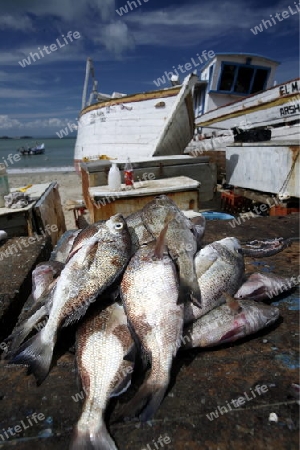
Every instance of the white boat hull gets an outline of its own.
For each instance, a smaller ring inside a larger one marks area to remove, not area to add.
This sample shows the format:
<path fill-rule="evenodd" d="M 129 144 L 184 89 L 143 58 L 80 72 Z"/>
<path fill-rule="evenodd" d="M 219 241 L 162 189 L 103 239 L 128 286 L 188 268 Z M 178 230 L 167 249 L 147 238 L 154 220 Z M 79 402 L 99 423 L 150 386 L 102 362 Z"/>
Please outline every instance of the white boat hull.
<path fill-rule="evenodd" d="M 215 109 L 204 114 L 196 121 L 196 126 L 201 128 L 201 135 L 209 137 L 221 135 L 236 127 L 246 130 L 261 127 L 271 127 L 276 134 L 275 130 L 277 126 L 285 126 L 300 119 L 300 78 L 274 87 L 262 93 L 253 95 L 246 98 L 222 107 Z M 277 138 L 280 133 L 277 132 Z"/>
<path fill-rule="evenodd" d="M 99 103 L 86 108 L 82 112 L 78 124 L 77 138 L 75 148 L 75 166 L 78 170 L 81 161 L 101 159 L 105 156 L 111 159 L 123 159 L 129 157 L 134 161 L 147 157 L 166 155 L 175 155 L 181 154 L 193 136 L 194 128 L 194 118 L 191 91 L 196 79 L 193 75 L 186 78 L 182 86 L 176 86 L 168 89 L 130 96 L 119 99 L 113 99 Z"/>
<path fill-rule="evenodd" d="M 227 182 L 232 185 L 247 189 L 276 194 L 284 194 L 288 197 L 295 197 L 300 198 L 300 161 L 299 154 L 300 150 L 299 143 L 295 142 L 277 142 L 251 143 L 237 144 L 227 147 L 226 152 L 226 166 Z"/>

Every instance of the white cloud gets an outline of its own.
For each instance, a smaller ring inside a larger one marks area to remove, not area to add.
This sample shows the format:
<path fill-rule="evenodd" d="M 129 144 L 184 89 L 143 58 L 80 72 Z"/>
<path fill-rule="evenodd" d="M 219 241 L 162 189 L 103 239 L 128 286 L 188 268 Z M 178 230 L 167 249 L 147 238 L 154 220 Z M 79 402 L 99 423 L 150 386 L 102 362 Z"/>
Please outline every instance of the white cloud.
<path fill-rule="evenodd" d="M 177 7 L 173 5 L 169 7 L 145 12 L 140 8 L 133 14 L 126 14 L 123 19 L 129 26 L 134 35 L 136 43 L 140 45 L 149 45 L 183 47 L 192 45 L 198 42 L 204 45 L 208 42 L 212 45 L 222 39 L 239 32 L 239 36 L 248 41 L 253 39 L 253 35 L 249 29 L 259 24 L 264 19 L 268 19 L 272 15 L 287 9 L 286 0 L 274 5 L 262 6 L 258 9 L 251 0 L 247 2 L 243 0 L 238 2 L 231 1 L 217 2 L 214 7 L 212 2 L 208 1 L 191 4 L 183 4 Z M 293 25 L 300 19 L 296 14 L 289 18 L 291 25 L 288 31 L 280 27 L 280 23 L 268 29 L 268 33 L 276 33 L 276 37 L 294 32 Z"/>
<path fill-rule="evenodd" d="M 126 50 L 134 48 L 134 41 L 130 33 L 127 25 L 123 22 L 117 21 L 104 26 L 100 39 L 105 46 L 107 50 L 117 55 L 119 55 Z"/>
<path fill-rule="evenodd" d="M 25 16 L 24 15 L 20 21 L 20 17 L 16 17 L 8 14 L 3 14 L 5 15 L 0 16 L 0 30 L 3 29 L 18 30 L 25 31 L 29 31 L 33 30 L 33 28 L 32 23 L 29 17 Z"/>
<path fill-rule="evenodd" d="M 30 52 L 38 52 L 38 47 L 50 46 L 58 38 L 69 31 L 77 31 L 81 34 L 81 38 L 38 60 L 30 63 L 36 65 L 53 63 L 59 61 L 82 61 L 82 55 L 87 54 L 86 48 L 90 47 L 91 42 L 97 45 L 97 57 L 106 60 L 112 60 L 114 55 L 118 56 L 127 50 L 135 47 L 134 40 L 127 24 L 123 21 L 119 21 L 115 11 L 116 7 L 115 0 L 73 0 L 52 0 L 48 2 L 25 0 L 14 0 L 13 8 L 9 2 L 2 6 L 3 17 L 0 21 L 0 30 L 2 21 L 8 27 L 24 30 L 32 25 L 28 13 L 35 15 L 40 19 L 45 18 L 49 19 L 49 15 L 54 17 L 50 24 L 53 37 L 53 41 L 39 42 L 34 45 L 28 45 L 29 40 L 25 40 L 23 47 L 0 53 L 0 63 L 7 65 L 12 65 L 16 64 L 29 56 Z"/>
<path fill-rule="evenodd" d="M 45 131 L 49 130 L 51 131 L 63 128 L 70 124 L 77 123 L 73 118 L 73 120 L 69 119 L 50 118 L 46 119 L 38 119 L 31 121 L 22 121 L 22 122 L 17 119 L 15 119 L 8 115 L 0 115 L 0 129 L 8 130 L 15 129 L 19 129 L 38 130 L 42 129 Z"/>
<path fill-rule="evenodd" d="M 51 15 L 56 16 L 66 21 L 73 21 L 74 19 L 83 20 L 90 10 L 99 14 L 102 19 L 107 20 L 110 16 L 111 18 L 115 8 L 115 0 L 56 0 L 47 1 L 25 0 L 15 0 L 11 1 L 2 2 L 1 7 L 1 12 L 4 13 L 13 13 L 11 14 L 22 16 L 28 12 L 37 16 L 42 16 Z"/>
<path fill-rule="evenodd" d="M 50 92 L 46 92 L 42 90 L 19 89 L 0 88 L 0 98 L 21 99 L 28 98 L 32 99 L 33 98 L 42 98 L 51 97 L 53 94 Z"/>
<path fill-rule="evenodd" d="M 8 115 L 0 115 L 0 129 L 5 129 L 18 128 L 23 125 L 21 123 L 21 122 L 15 119 L 10 118 Z"/>
<path fill-rule="evenodd" d="M 68 123 L 72 123 L 73 122 L 67 119 L 52 118 L 48 118 L 50 119 L 45 119 L 43 120 L 39 119 L 32 121 L 23 123 L 22 126 L 23 127 L 30 129 L 38 128 L 49 129 L 65 127 Z"/>

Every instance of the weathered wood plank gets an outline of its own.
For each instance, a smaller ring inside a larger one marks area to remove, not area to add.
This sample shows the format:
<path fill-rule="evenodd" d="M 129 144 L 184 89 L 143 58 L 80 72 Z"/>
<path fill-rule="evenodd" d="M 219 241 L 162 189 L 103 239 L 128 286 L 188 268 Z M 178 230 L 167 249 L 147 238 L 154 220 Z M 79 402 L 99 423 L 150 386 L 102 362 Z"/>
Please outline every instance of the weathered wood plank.
<path fill-rule="evenodd" d="M 65 220 L 63 212 L 57 183 L 53 181 L 41 198 L 39 199 L 34 208 L 34 212 L 36 217 L 39 224 L 40 229 L 47 232 L 51 237 L 52 244 L 55 245 L 60 237 L 66 230 Z"/>

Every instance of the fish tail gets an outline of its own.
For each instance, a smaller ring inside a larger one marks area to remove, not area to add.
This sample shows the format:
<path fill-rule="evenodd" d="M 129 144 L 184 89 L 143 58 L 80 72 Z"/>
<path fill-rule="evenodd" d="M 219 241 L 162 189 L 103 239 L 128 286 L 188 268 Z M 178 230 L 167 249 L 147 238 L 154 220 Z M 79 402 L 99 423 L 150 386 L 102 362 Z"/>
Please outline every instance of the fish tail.
<path fill-rule="evenodd" d="M 182 255 L 177 261 L 179 268 L 179 277 L 180 281 L 179 288 L 179 298 L 180 302 L 184 302 L 190 300 L 197 306 L 201 309 L 201 294 L 195 269 L 193 261 L 190 259 L 189 255 Z"/>
<path fill-rule="evenodd" d="M 153 382 L 147 380 L 140 388 L 136 394 L 130 402 L 126 404 L 119 415 L 118 420 L 123 419 L 128 417 L 132 417 L 136 416 L 143 410 L 140 416 L 140 421 L 148 421 L 152 418 L 159 407 L 164 397 L 168 384 L 168 383 L 162 384 L 153 384 Z"/>
<path fill-rule="evenodd" d="M 97 430 L 86 429 L 83 431 L 76 428 L 74 434 L 69 450 L 91 450 L 89 449 L 98 450 L 119 450 L 108 432 L 104 422 L 102 422 L 98 428 L 97 426 Z"/>
<path fill-rule="evenodd" d="M 54 340 L 50 341 L 43 341 L 43 330 L 35 336 L 24 343 L 13 357 L 9 364 L 24 364 L 29 366 L 29 370 L 33 373 L 39 385 L 46 377 L 49 371 L 53 353 L 54 345 Z"/>
<path fill-rule="evenodd" d="M 160 406 L 164 398 L 167 388 L 168 384 L 165 385 L 156 387 L 156 388 L 155 392 L 151 394 L 151 396 L 150 400 L 145 408 L 140 415 L 140 419 L 142 422 L 146 422 L 151 420 Z"/>
<path fill-rule="evenodd" d="M 6 342 L 11 341 L 10 348 L 10 353 L 6 356 L 10 357 L 20 346 L 25 339 L 31 332 L 35 327 L 39 331 L 37 324 L 39 323 L 41 319 L 47 315 L 47 311 L 45 307 L 41 307 L 33 316 L 28 319 L 17 328 L 5 341 Z"/>

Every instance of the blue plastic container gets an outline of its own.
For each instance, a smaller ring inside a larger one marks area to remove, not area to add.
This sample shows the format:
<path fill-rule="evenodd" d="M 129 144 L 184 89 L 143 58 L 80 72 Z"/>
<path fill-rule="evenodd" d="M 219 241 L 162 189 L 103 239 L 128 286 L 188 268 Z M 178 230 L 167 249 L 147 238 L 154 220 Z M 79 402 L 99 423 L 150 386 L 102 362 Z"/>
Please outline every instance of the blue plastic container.
<path fill-rule="evenodd" d="M 224 213 L 209 211 L 207 212 L 202 212 L 200 213 L 204 216 L 206 220 L 229 220 L 234 219 L 234 216 Z"/>

